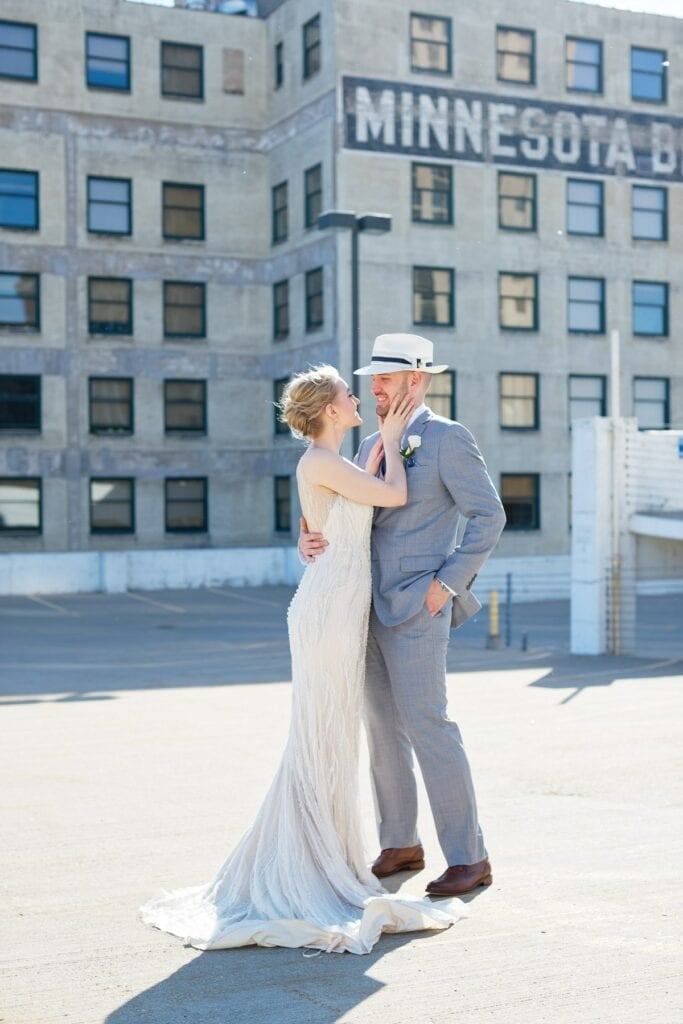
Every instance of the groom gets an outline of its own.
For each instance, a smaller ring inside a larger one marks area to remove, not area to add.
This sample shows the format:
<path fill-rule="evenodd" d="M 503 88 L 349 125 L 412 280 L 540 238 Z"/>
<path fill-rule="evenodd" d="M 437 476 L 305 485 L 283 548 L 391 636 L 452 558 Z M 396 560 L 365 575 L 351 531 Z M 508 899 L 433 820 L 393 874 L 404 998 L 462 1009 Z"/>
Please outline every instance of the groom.
<path fill-rule="evenodd" d="M 366 660 L 365 719 L 382 852 L 371 867 L 377 878 L 424 867 L 424 854 L 417 832 L 417 792 L 413 764 L 414 752 L 422 773 L 448 870 L 426 887 L 433 895 L 458 896 L 493 880 L 479 822 L 470 768 L 458 727 L 447 715 L 446 656 L 451 625 L 458 627 L 482 607 L 470 590 L 477 573 L 497 543 L 506 517 L 473 436 L 460 424 L 434 415 L 423 402 L 432 376 L 447 369 L 446 365 L 434 366 L 432 342 L 413 334 L 381 334 L 375 341 L 370 364 L 354 372 L 359 375 L 371 375 L 377 415 L 382 420 L 396 395 L 410 395 L 417 405 L 402 445 L 408 479 L 408 502 L 404 507 L 375 509 L 371 548 L 373 592 Z M 299 547 L 305 561 L 313 561 L 328 546 L 322 535 L 306 532 L 303 522 Z M 363 439 L 355 460 L 363 468 L 378 434 Z M 456 547 L 456 530 L 461 514 L 468 522 L 460 544 Z"/>

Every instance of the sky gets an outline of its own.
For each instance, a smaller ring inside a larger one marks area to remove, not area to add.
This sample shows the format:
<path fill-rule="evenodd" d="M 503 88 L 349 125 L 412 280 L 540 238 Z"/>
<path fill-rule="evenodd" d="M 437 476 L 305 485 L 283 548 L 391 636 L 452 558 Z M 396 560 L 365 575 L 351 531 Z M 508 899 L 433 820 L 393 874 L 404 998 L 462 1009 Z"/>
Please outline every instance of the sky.
<path fill-rule="evenodd" d="M 571 0 L 571 2 L 590 2 L 600 6 L 643 12 L 653 14 L 683 17 L 683 9 L 681 0 Z M 155 3 L 159 5 L 172 7 L 175 0 L 133 0 L 133 2 L 142 2 Z"/>

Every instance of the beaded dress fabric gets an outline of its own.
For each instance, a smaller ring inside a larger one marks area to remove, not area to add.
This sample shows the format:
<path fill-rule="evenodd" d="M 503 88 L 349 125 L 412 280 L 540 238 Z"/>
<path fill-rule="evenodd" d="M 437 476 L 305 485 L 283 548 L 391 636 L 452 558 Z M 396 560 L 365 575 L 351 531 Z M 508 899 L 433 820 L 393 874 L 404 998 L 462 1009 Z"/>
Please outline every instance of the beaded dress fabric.
<path fill-rule="evenodd" d="M 297 476 L 302 508 L 311 530 L 323 532 L 330 545 L 322 556 L 307 567 L 287 613 L 292 662 L 292 712 L 288 739 L 279 768 L 253 824 L 221 867 L 212 883 L 163 894 L 141 907 L 142 919 L 200 949 L 223 949 L 247 945 L 301 947 L 338 952 L 369 953 L 383 931 L 392 932 L 446 928 L 466 912 L 459 899 L 439 902 L 388 895 L 369 869 L 362 840 L 358 794 L 358 764 L 364 661 L 371 594 L 370 537 L 373 509 L 307 483 L 301 464 Z"/>

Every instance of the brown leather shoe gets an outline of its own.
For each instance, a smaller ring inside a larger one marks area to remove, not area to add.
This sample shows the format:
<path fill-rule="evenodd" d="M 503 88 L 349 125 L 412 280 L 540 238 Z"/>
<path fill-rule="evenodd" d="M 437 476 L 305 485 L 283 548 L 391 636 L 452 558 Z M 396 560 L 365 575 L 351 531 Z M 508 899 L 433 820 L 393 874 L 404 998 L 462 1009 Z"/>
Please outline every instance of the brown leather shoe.
<path fill-rule="evenodd" d="M 427 893 L 434 895 L 456 897 L 464 894 L 482 885 L 486 886 L 492 883 L 491 865 L 488 858 L 474 864 L 466 865 L 449 866 L 441 876 L 427 885 Z"/>
<path fill-rule="evenodd" d="M 373 864 L 371 869 L 377 878 L 384 878 L 402 871 L 409 871 L 422 870 L 425 865 L 423 848 L 420 844 L 406 848 L 390 848 L 382 850 L 379 856 Z"/>

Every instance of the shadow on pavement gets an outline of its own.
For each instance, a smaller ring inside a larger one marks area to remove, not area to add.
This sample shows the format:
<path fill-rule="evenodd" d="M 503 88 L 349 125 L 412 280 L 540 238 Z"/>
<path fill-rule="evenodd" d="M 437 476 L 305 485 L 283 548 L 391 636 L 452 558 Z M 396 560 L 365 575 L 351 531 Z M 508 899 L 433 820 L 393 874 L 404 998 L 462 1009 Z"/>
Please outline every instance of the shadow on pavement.
<path fill-rule="evenodd" d="M 282 586 L 255 588 L 205 588 L 193 590 L 0 598 L 0 649 L 3 653 L 0 693 L 4 704 L 34 703 L 51 700 L 60 703 L 114 699 L 120 691 L 287 682 L 292 679 L 285 617 L 294 589 Z M 588 686 L 603 686 L 628 675 L 679 674 L 682 662 L 680 653 L 667 661 L 646 645 L 641 658 L 580 657 L 568 655 L 568 602 L 557 601 L 534 605 L 514 606 L 514 627 L 510 633 L 510 646 L 492 650 L 487 648 L 488 619 L 485 610 L 452 635 L 448 656 L 448 671 L 454 673 L 536 668 L 545 675 L 530 685 L 574 690 L 561 703 L 574 699 Z"/>
<path fill-rule="evenodd" d="M 436 939 L 435 933 L 406 933 L 399 935 L 383 935 L 371 953 L 360 956 L 349 954 L 323 954 L 313 957 L 304 955 L 301 949 L 247 947 L 238 949 L 202 953 L 169 977 L 136 996 L 108 1015 L 104 1024 L 169 1024 L 189 1020 L 196 1024 L 214 1024 L 233 1021 L 247 1024 L 332 1024 L 381 989 L 384 984 L 367 975 L 379 960 L 405 944 Z"/>

